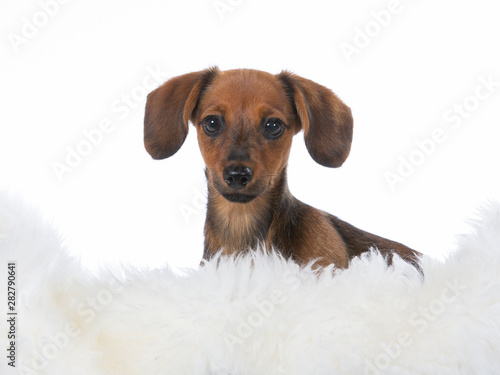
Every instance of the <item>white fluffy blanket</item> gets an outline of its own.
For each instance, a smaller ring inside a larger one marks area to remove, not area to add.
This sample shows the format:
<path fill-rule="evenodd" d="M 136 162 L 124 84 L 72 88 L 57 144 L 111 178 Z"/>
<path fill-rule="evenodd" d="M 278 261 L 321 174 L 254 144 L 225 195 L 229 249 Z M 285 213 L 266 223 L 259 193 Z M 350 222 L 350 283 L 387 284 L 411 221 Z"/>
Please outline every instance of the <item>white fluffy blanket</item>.
<path fill-rule="evenodd" d="M 9 261 L 16 261 L 16 318 L 14 327 L 5 317 L 1 322 L 2 355 L 0 366 L 2 374 L 229 374 L 399 374 L 499 374 L 500 368 L 500 206 L 491 204 L 475 223 L 477 233 L 461 238 L 460 249 L 444 263 L 425 258 L 422 263 L 425 279 L 404 262 L 396 260 L 393 267 L 386 267 L 384 260 L 377 254 L 353 261 L 349 269 L 343 271 L 325 270 L 319 277 L 310 267 L 302 268 L 278 257 L 255 254 L 235 259 L 220 259 L 184 276 L 177 276 L 167 268 L 158 270 L 123 269 L 118 272 L 103 269 L 96 275 L 89 272 L 67 255 L 59 236 L 35 211 L 5 196 L 0 196 L 0 224 L 1 310 L 7 307 L 7 266 Z M 8 334 L 15 332 L 14 350 L 15 370 L 7 364 L 13 360 L 5 357 L 5 346 L 12 349 Z"/>

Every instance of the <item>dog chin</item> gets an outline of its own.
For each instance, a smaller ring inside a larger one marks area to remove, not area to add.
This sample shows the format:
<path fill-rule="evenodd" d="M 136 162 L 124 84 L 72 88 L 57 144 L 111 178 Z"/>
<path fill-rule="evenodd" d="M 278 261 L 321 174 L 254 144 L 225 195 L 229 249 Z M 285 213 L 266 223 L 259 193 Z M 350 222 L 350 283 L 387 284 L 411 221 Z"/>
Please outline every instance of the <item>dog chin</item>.
<path fill-rule="evenodd" d="M 257 195 L 252 195 L 233 193 L 230 194 L 224 193 L 221 195 L 227 200 L 234 203 L 247 203 L 251 201 L 257 197 Z"/>

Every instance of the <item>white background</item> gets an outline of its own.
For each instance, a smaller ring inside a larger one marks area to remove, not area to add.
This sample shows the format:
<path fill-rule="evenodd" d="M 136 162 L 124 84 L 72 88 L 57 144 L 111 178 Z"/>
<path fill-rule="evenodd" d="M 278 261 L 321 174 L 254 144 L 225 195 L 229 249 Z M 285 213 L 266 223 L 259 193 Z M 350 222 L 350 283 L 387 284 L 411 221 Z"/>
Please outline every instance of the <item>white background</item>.
<path fill-rule="evenodd" d="M 500 122 L 500 3 L 492 0 L 390 1 L 266 1 L 262 0 L 70 1 L 43 0 L 21 2 L 2 0 L 0 56 L 0 186 L 23 196 L 54 221 L 66 239 L 69 249 L 90 267 L 118 262 L 141 266 L 197 267 L 202 254 L 205 186 L 202 162 L 193 127 L 182 149 L 170 159 L 153 162 L 142 146 L 142 132 L 146 87 L 148 92 L 170 77 L 216 65 L 222 69 L 253 68 L 277 73 L 284 68 L 331 88 L 351 107 L 355 121 L 355 137 L 350 157 L 340 169 L 328 169 L 315 164 L 308 155 L 301 135 L 296 135 L 289 164 L 289 189 L 302 201 L 325 210 L 364 229 L 404 243 L 427 254 L 439 257 L 454 247 L 455 236 L 468 230 L 464 223 L 487 199 L 500 199 L 498 129 Z M 387 172 L 398 173 L 402 159 L 420 164 L 391 190 L 386 178 Z M 79 147 L 88 153 L 59 179 L 53 165 L 62 163 Z M 93 132 L 108 120 L 112 128 L 89 150 L 84 132 Z M 429 149 L 429 155 L 423 155 L 416 144 L 430 137 L 439 128 L 445 140 Z M 455 122 L 446 119 L 458 104 L 469 109 Z M 481 79 L 495 81 L 497 86 L 479 88 Z M 149 71 L 160 70 L 162 79 L 154 81 Z M 348 45 L 358 49 L 349 56 L 342 50 Z"/>

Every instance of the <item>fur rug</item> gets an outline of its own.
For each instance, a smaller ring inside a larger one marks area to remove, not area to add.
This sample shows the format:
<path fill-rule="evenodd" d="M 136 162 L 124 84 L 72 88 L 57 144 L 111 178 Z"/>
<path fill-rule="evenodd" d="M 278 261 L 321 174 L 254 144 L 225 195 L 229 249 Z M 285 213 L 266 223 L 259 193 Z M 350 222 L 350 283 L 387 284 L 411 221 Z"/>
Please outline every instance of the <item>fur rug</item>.
<path fill-rule="evenodd" d="M 117 270 L 103 269 L 96 274 L 88 272 L 66 253 L 60 237 L 38 212 L 3 193 L 0 197 L 0 243 L 2 310 L 7 307 L 7 263 L 16 261 L 16 311 L 14 353 L 16 369 L 8 365 L 12 359 L 1 356 L 1 374 L 177 374 L 301 374 L 482 374 L 498 374 L 500 370 L 500 205 L 492 204 L 481 212 L 475 224 L 475 233 L 461 238 L 460 249 L 444 263 L 426 257 L 421 261 L 425 279 L 412 267 L 397 259 L 390 268 L 377 253 L 355 260 L 347 270 L 326 269 L 319 275 L 309 267 L 302 268 L 275 255 L 252 254 L 238 258 L 221 258 L 183 276 L 176 275 L 167 268 L 152 270 L 125 269 Z M 9 321 L 4 317 L 0 323 L 3 354 L 12 344 L 7 338 L 13 331 Z"/>

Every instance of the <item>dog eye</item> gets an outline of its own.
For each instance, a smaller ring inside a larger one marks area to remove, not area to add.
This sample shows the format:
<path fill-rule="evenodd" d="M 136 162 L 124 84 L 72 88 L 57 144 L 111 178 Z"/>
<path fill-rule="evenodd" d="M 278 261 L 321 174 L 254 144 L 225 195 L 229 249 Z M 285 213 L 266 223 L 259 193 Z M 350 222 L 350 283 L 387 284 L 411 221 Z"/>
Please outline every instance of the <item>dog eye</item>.
<path fill-rule="evenodd" d="M 204 130 L 206 134 L 210 136 L 217 135 L 221 130 L 222 126 L 222 122 L 220 118 L 216 116 L 208 116 L 203 120 L 202 125 Z"/>
<path fill-rule="evenodd" d="M 264 127 L 265 133 L 268 138 L 274 139 L 280 137 L 285 129 L 285 125 L 278 119 L 270 119 L 265 122 L 265 126 Z"/>

